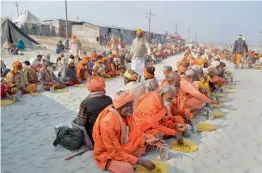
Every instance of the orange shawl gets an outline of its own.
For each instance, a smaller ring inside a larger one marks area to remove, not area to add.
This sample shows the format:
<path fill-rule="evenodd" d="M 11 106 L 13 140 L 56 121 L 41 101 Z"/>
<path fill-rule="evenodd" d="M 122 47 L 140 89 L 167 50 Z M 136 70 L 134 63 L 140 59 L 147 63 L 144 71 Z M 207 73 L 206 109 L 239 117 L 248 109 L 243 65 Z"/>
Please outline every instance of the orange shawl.
<path fill-rule="evenodd" d="M 125 125 L 129 127 L 129 142 L 125 144 L 121 144 L 120 140 L 121 134 L 121 124 L 117 115 L 109 109 L 112 109 L 112 105 L 110 105 L 101 112 L 98 117 L 93 127 L 94 151 L 94 158 L 96 162 L 101 169 L 105 170 L 107 162 L 109 159 L 121 161 L 125 162 L 129 162 L 130 164 L 135 165 L 138 158 L 132 155 L 139 147 L 141 148 L 145 147 L 144 144 L 145 140 L 144 139 L 145 135 L 135 126 L 133 116 L 129 116 L 125 118 L 127 124 Z"/>

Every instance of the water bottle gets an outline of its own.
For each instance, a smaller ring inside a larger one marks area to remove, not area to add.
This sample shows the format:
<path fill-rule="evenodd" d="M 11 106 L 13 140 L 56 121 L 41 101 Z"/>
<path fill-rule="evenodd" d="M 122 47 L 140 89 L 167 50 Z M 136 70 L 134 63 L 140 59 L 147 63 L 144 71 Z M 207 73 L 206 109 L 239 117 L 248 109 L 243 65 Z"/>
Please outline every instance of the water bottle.
<path fill-rule="evenodd" d="M 197 131 L 197 121 L 193 120 L 192 121 L 192 130 L 195 134 Z"/>

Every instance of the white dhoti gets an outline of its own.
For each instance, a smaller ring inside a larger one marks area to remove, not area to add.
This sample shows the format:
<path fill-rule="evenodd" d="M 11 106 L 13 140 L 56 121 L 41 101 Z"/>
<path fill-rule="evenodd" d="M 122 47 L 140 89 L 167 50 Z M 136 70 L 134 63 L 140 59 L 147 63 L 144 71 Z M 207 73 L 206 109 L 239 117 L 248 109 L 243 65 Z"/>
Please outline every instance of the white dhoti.
<path fill-rule="evenodd" d="M 134 57 L 132 58 L 131 69 L 133 70 L 140 76 L 142 77 L 144 72 L 145 64 L 145 57 Z"/>

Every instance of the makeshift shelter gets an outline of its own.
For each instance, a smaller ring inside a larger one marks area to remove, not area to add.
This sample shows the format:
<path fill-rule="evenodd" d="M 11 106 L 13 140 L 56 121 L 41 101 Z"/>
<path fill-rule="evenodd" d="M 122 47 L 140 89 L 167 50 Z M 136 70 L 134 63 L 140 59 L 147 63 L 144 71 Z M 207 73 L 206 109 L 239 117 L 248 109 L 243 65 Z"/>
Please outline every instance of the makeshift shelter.
<path fill-rule="evenodd" d="M 30 11 L 26 10 L 24 15 L 20 15 L 18 18 L 18 19 L 13 20 L 14 23 L 20 27 L 23 25 L 28 24 L 40 24 L 43 22 L 33 14 Z"/>
<path fill-rule="evenodd" d="M 8 19 L 3 19 L 1 26 L 1 41 L 2 45 L 7 42 L 8 43 L 15 43 L 19 41 L 20 40 L 22 40 L 26 46 L 29 46 L 38 45 L 40 44 L 26 34 L 13 23 Z"/>

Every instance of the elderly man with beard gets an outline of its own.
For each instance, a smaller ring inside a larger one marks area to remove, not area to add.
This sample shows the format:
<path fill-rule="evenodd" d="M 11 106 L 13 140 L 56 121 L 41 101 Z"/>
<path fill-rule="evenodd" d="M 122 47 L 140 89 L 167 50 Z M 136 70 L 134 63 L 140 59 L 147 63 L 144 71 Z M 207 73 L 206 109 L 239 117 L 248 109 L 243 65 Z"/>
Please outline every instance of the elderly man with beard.
<path fill-rule="evenodd" d="M 51 86 L 53 86 L 55 90 L 56 89 L 61 89 L 66 87 L 65 83 L 58 78 L 54 73 L 54 72 L 48 69 L 49 61 L 45 56 L 43 59 L 42 57 L 42 67 L 40 71 L 39 72 L 39 80 L 42 85 L 44 85 L 45 90 L 47 90 L 49 91 Z"/>
<path fill-rule="evenodd" d="M 131 92 L 126 91 L 118 91 L 115 95 L 113 99 L 113 104 L 105 108 L 99 115 L 95 123 L 93 128 L 94 150 L 94 158 L 99 167 L 103 170 L 107 170 L 111 171 L 115 173 L 135 173 L 134 165 L 140 165 L 150 170 L 154 169 L 155 165 L 151 161 L 142 159 L 140 156 L 145 152 L 145 146 L 146 144 L 158 146 L 161 150 L 162 146 L 162 140 L 156 138 L 155 136 L 141 132 L 137 127 L 134 120 L 133 113 L 133 103 L 134 103 Z"/>
<path fill-rule="evenodd" d="M 172 124 L 166 122 L 171 119 L 170 118 L 172 119 L 171 114 L 171 108 L 170 108 L 172 100 L 175 97 L 176 93 L 176 88 L 172 86 L 163 86 L 165 87 L 161 87 L 158 91 L 153 91 L 143 95 L 140 98 L 137 102 L 135 108 L 135 112 L 134 114 L 137 126 L 139 127 L 142 132 L 147 133 L 153 134 L 157 136 L 158 136 L 163 133 L 164 137 L 174 136 L 179 141 L 177 142 L 183 143 L 183 139 L 181 135 L 181 129 L 180 124 L 176 124 L 174 121 Z"/>
<path fill-rule="evenodd" d="M 179 84 L 180 88 L 176 96 L 173 101 L 172 113 L 174 114 L 178 114 L 182 115 L 185 119 L 185 122 L 190 122 L 193 118 L 195 113 L 203 109 L 204 107 L 205 106 L 201 103 L 217 104 L 218 102 L 209 98 L 200 92 L 192 83 L 193 78 L 194 76 L 194 72 L 192 69 L 188 69 L 185 73 L 182 79 L 180 81 L 180 77 L 176 76 L 175 80 L 177 84 L 179 80 L 180 82 Z"/>

